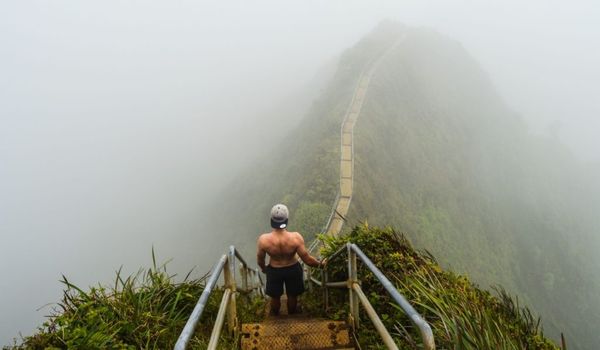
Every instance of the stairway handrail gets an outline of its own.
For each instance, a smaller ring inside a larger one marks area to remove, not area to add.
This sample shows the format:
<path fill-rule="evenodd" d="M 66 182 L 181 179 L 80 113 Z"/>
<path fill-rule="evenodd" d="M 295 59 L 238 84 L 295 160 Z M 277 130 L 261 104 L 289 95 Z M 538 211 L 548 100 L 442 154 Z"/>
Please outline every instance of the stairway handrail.
<path fill-rule="evenodd" d="M 209 279 L 205 287 L 183 329 L 174 347 L 174 350 L 185 350 L 194 333 L 195 329 L 206 306 L 208 299 L 212 293 L 222 272 L 224 271 L 224 285 L 225 289 L 215 322 L 209 343 L 208 349 L 216 349 L 217 344 L 226 314 L 228 319 L 228 326 L 230 331 L 234 332 L 237 326 L 236 299 L 237 287 L 235 277 L 235 271 L 236 259 L 239 261 L 242 281 L 242 289 L 247 292 L 257 291 L 260 295 L 264 296 L 264 284 L 260 275 L 258 268 L 254 269 L 249 268 L 245 260 L 236 248 L 232 245 L 227 253 L 221 256 L 211 270 Z M 250 276 L 251 287 L 248 286 L 248 276 Z"/>
<path fill-rule="evenodd" d="M 347 251 L 348 269 L 348 280 L 344 281 L 329 282 L 327 274 L 327 264 L 322 271 L 322 279 L 319 280 L 311 276 L 309 271 L 309 283 L 314 283 L 324 289 L 324 297 L 326 309 L 328 306 L 328 295 L 327 288 L 348 288 L 350 296 L 350 305 L 351 321 L 356 328 L 359 324 L 358 303 L 362 303 L 380 335 L 389 349 L 397 349 L 397 346 L 393 342 L 389 333 L 385 328 L 372 306 L 362 291 L 357 276 L 357 266 L 356 262 L 357 258 L 369 269 L 392 298 L 396 304 L 398 304 L 414 325 L 419 329 L 425 350 L 435 350 L 435 343 L 433 333 L 430 326 L 424 318 L 419 314 L 405 297 L 396 289 L 392 283 L 360 248 L 355 244 L 350 242 L 341 247 L 329 257 L 328 264 L 332 261 L 343 255 L 343 251 Z"/>
<path fill-rule="evenodd" d="M 419 328 L 423 342 L 424 342 L 425 349 L 435 349 L 435 344 L 433 334 L 430 326 L 425 320 L 413 307 L 406 299 L 393 285 L 389 280 L 357 245 L 353 243 L 348 243 L 349 250 L 352 250 L 369 269 L 375 276 L 394 300 L 403 310 L 409 317 L 412 322 Z"/>

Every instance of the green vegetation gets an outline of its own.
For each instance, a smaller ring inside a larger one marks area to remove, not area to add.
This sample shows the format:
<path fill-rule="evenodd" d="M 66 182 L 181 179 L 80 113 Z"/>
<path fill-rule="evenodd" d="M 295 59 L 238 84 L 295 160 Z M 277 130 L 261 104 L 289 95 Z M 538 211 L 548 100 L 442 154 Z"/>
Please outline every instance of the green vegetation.
<path fill-rule="evenodd" d="M 54 313 L 34 335 L 24 338 L 20 344 L 4 348 L 8 350 L 31 349 L 169 349 L 173 347 L 178 337 L 204 288 L 208 275 L 195 279 L 190 279 L 189 275 L 181 282 L 174 282 L 174 276 L 167 273 L 165 264 L 158 266 L 154 263 L 154 267 L 125 278 L 118 272 L 113 286 L 92 287 L 89 291 L 85 291 L 71 283 L 64 276 L 62 282 L 66 286 L 63 299 L 57 306 Z M 222 290 L 216 290 L 211 296 L 189 347 L 193 349 L 206 349 L 222 295 Z M 238 299 L 241 322 L 249 322 L 263 317 L 264 301 L 241 294 Z M 236 347 L 236 341 L 223 330 L 219 345 L 221 349 L 231 349 Z"/>
<path fill-rule="evenodd" d="M 598 239 L 593 237 L 600 229 L 592 209 L 600 208 L 589 193 L 598 185 L 586 177 L 585 166 L 577 161 L 556 139 L 532 135 L 521 118 L 506 106 L 483 71 L 459 44 L 429 30 L 410 30 L 403 44 L 387 57 L 375 74 L 355 134 L 355 192 L 349 216 L 352 225 L 364 219 L 375 225 L 392 225 L 408 235 L 417 247 L 424 247 L 438 257 L 442 265 L 465 274 L 486 288 L 500 284 L 543 317 L 548 334 L 557 339 L 561 331 L 566 334 L 573 348 L 588 349 L 597 347 L 600 338 L 593 328 L 600 323 L 600 289 L 598 271 Z"/>
<path fill-rule="evenodd" d="M 381 229 L 364 224 L 356 227 L 347 235 L 337 238 L 325 237 L 324 256 L 328 256 L 348 242 L 356 243 L 390 279 L 432 326 L 438 349 L 558 349 L 542 335 L 539 320 L 535 319 L 529 310 L 521 307 L 502 290 L 497 297 L 473 285 L 466 277 L 442 270 L 431 255 L 414 250 L 406 238 L 390 228 Z M 155 263 L 153 268 L 123 279 L 118 271 L 114 286 L 92 288 L 86 292 L 64 279 L 64 297 L 55 314 L 40 328 L 38 333 L 24 339 L 22 343 L 6 349 L 171 349 L 204 287 L 207 276 L 196 279 L 185 278 L 181 283 L 174 282 L 174 276 L 168 275 L 165 264 L 157 267 Z M 363 289 L 402 349 L 419 349 L 420 336 L 409 320 L 387 295 L 385 291 L 370 272 L 359 265 L 359 278 Z M 330 290 L 330 310 L 324 310 L 321 289 L 315 288 L 303 298 L 304 309 L 308 314 L 340 319 L 347 318 L 347 291 L 338 289 Z M 205 349 L 212 329 L 222 294 L 218 289 L 211 297 L 190 345 L 191 349 Z M 264 300 L 240 294 L 237 301 L 239 324 L 260 321 L 265 315 Z M 364 312 L 361 316 L 362 322 L 357 337 L 363 349 L 383 349 L 380 339 Z M 332 260 L 328 265 L 331 280 L 344 280 L 348 277 L 346 259 Z M 223 330 L 219 349 L 233 349 L 237 347 L 237 340 Z"/>
<path fill-rule="evenodd" d="M 326 243 L 322 255 L 329 256 L 348 242 L 356 243 L 389 278 L 432 327 L 438 349 L 558 349 L 555 345 L 543 336 L 539 320 L 534 318 L 528 308 L 522 308 L 502 290 L 495 296 L 471 283 L 467 277 L 443 270 L 430 254 L 414 250 L 404 235 L 398 234 L 391 228 L 376 228 L 363 224 L 355 227 L 348 235 L 337 238 L 325 237 Z M 361 267 L 359 261 L 359 276 L 361 287 L 387 327 L 392 333 L 398 344 L 403 344 L 403 349 L 418 349 L 421 342 L 418 331 L 397 305 L 393 303 L 385 290 L 368 269 Z M 379 338 L 366 313 L 362 313 L 358 339 L 364 349 L 384 349 Z M 331 313 L 327 316 L 340 318 L 347 316 L 339 312 L 338 305 L 344 305 L 347 311 L 347 291 L 332 289 L 331 294 Z M 347 279 L 347 266 L 345 258 L 329 263 L 330 281 Z M 319 310 L 323 305 L 313 305 L 322 300 L 319 289 L 310 297 L 312 310 Z"/>
<path fill-rule="evenodd" d="M 377 225 L 391 225 L 406 233 L 416 247 L 429 249 L 439 260 L 441 265 L 468 276 L 485 288 L 501 285 L 544 318 L 546 333 L 555 339 L 564 331 L 572 349 L 594 349 L 600 342 L 600 334 L 593 329 L 600 321 L 600 268 L 598 233 L 600 226 L 597 216 L 600 194 L 597 177 L 598 169 L 578 162 L 557 139 L 532 135 L 521 118 L 503 102 L 486 74 L 461 45 L 431 30 L 407 28 L 393 23 L 384 23 L 341 56 L 337 73 L 285 144 L 239 177 L 215 207 L 240 214 L 223 227 L 232 234 L 231 241 L 238 246 L 247 246 L 245 254 L 252 256 L 258 233 L 268 229 L 267 215 L 271 205 L 282 200 L 291 210 L 290 226 L 309 238 L 320 230 L 317 218 L 327 217 L 337 191 L 339 171 L 339 128 L 359 75 L 366 62 L 405 33 L 407 37 L 381 64 L 373 76 L 355 131 L 355 192 L 348 216 L 349 228 L 364 220 Z"/>

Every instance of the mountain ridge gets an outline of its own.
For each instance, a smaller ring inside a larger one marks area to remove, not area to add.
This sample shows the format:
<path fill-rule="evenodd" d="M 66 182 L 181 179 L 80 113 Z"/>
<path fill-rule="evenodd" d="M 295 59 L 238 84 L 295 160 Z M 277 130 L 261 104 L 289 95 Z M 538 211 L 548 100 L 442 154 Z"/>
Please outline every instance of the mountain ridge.
<path fill-rule="evenodd" d="M 560 144 L 532 135 L 521 117 L 506 105 L 481 67 L 460 44 L 430 29 L 412 28 L 386 21 L 343 54 L 332 82 L 313 106 L 300 127 L 292 133 L 297 140 L 283 151 L 285 157 L 271 157 L 257 167 L 268 179 L 257 176 L 239 181 L 230 193 L 224 195 L 221 206 L 243 212 L 235 227 L 246 227 L 248 236 L 234 238 L 251 252 L 257 232 L 268 229 L 263 217 L 274 202 L 285 202 L 292 211 L 290 226 L 310 237 L 321 230 L 335 197 L 339 171 L 339 126 L 357 79 L 368 61 L 400 35 L 407 34 L 407 39 L 376 71 L 355 131 L 355 193 L 348 217 L 349 227 L 366 220 L 370 223 L 397 227 L 414 241 L 416 246 L 431 250 L 445 266 L 472 277 L 483 286 L 502 285 L 519 296 L 545 319 L 548 332 L 556 339 L 563 330 L 569 339 L 586 339 L 580 344 L 593 344 L 600 341 L 590 327 L 583 326 L 578 310 L 584 312 L 587 323 L 598 320 L 591 310 L 598 310 L 595 284 L 584 277 L 593 275 L 593 256 L 580 257 L 577 253 L 586 248 L 584 237 L 598 227 L 576 223 L 585 215 L 577 211 L 576 201 L 581 191 L 571 193 L 581 167 Z M 580 291 L 569 290 L 572 283 L 579 283 Z"/>
<path fill-rule="evenodd" d="M 466 274 L 485 287 L 501 284 L 541 315 L 554 338 L 563 330 L 571 348 L 582 349 L 593 348 L 600 340 L 593 327 L 599 323 L 600 287 L 595 279 L 592 239 L 599 226 L 593 212 L 594 196 L 584 192 L 600 193 L 588 177 L 581 174 L 581 166 L 557 140 L 533 137 L 529 132 L 523 120 L 502 101 L 484 71 L 460 44 L 429 29 L 411 28 L 391 22 L 385 22 L 341 56 L 338 68 L 329 85 L 285 142 L 269 147 L 269 153 L 243 172 L 215 204 L 213 216 L 220 219 L 222 239 L 236 245 L 248 256 L 253 256 L 257 234 L 267 228 L 267 210 L 275 201 L 288 204 L 292 212 L 290 229 L 300 230 L 309 239 L 319 232 L 329 213 L 338 187 L 340 144 L 339 128 L 359 77 L 368 62 L 401 35 L 409 37 L 376 71 L 356 129 L 356 191 L 341 240 L 351 237 L 373 242 L 367 254 L 398 258 L 420 257 L 426 263 L 432 256 L 405 251 L 405 256 L 377 248 L 388 243 L 380 238 L 391 234 L 390 228 L 371 230 L 366 223 L 395 227 L 419 248 L 431 250 L 444 267 Z M 136 277 L 124 281 L 118 276 L 114 292 L 101 286 L 85 292 L 65 280 L 65 311 L 55 315 L 18 349 L 43 344 L 66 344 L 62 337 L 69 337 L 70 344 L 89 346 L 96 344 L 132 344 L 150 339 L 131 339 L 140 314 L 148 319 L 148 333 L 157 331 L 154 343 L 169 347 L 185 319 L 174 305 L 179 302 L 178 290 L 192 289 L 197 294 L 203 289 L 202 278 L 191 283 L 173 284 L 171 277 L 155 265 L 145 276 L 139 287 L 134 284 Z M 130 310 L 131 302 L 144 295 L 160 296 L 160 303 L 139 305 L 131 319 L 113 318 L 114 323 L 100 321 L 114 315 L 111 304 Z M 536 326 L 524 329 L 533 339 L 547 346 Z M 408 261 L 402 260 L 395 266 L 386 266 L 395 273 L 409 267 Z M 463 278 L 450 272 L 444 275 L 450 280 L 466 286 Z M 193 307 L 196 298 L 189 292 L 185 299 L 186 310 Z M 160 336 L 164 325 L 156 320 L 169 322 L 169 337 Z M 469 288 L 483 299 L 490 299 L 489 292 Z M 521 310 L 502 297 L 509 312 Z M 170 297 L 161 297 L 159 290 L 170 290 Z M 433 272 L 441 272 L 438 264 L 429 264 Z M 412 284 L 405 284 L 407 294 L 413 292 Z M 205 331 L 210 329 L 209 320 L 200 327 Z M 535 317 L 528 315 L 525 323 L 532 323 Z M 492 297 L 491 310 L 499 304 Z M 242 313 L 246 317 L 252 317 L 252 312 Z M 590 205 L 580 209 L 580 202 Z"/>

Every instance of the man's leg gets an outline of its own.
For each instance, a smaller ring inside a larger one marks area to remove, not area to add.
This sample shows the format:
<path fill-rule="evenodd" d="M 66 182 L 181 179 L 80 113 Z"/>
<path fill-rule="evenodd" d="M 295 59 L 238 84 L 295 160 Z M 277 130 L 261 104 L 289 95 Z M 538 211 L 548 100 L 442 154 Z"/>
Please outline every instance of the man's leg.
<path fill-rule="evenodd" d="M 283 293 L 283 285 L 284 281 L 281 278 L 280 274 L 277 269 L 267 266 L 266 271 L 266 286 L 265 291 L 268 296 L 271 297 L 271 302 L 270 315 L 279 315 L 279 312 L 281 304 L 280 298 Z"/>
<path fill-rule="evenodd" d="M 295 296 L 287 295 L 287 304 L 288 314 L 294 314 L 298 312 L 297 307 L 297 298 L 299 297 Z"/>
<path fill-rule="evenodd" d="M 289 276 L 286 279 L 286 288 L 287 300 L 288 314 L 293 314 L 298 313 L 301 311 L 297 305 L 298 300 L 298 296 L 304 292 L 304 288 L 303 271 L 301 266 L 298 262 L 297 264 L 291 267 Z"/>
<path fill-rule="evenodd" d="M 273 315 L 279 315 L 281 304 L 280 296 L 278 297 L 271 297 L 271 305 L 270 314 Z M 289 304 L 289 298 L 288 300 L 288 306 Z"/>

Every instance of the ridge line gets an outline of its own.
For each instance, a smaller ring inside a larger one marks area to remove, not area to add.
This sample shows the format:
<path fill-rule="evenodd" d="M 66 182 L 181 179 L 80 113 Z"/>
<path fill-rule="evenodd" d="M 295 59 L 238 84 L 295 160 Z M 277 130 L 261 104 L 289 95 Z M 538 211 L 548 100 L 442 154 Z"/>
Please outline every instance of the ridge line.
<path fill-rule="evenodd" d="M 362 107 L 366 97 L 372 76 L 383 59 L 407 37 L 405 33 L 389 47 L 378 57 L 373 61 L 368 63 L 362 72 L 356 85 L 352 98 L 341 125 L 340 132 L 341 137 L 340 144 L 340 148 L 341 152 L 340 157 L 339 186 L 336 197 L 332 207 L 332 211 L 325 227 L 326 235 L 337 236 L 341 231 L 349 209 L 353 194 L 354 176 L 354 128 L 362 110 Z M 350 176 L 344 176 L 344 164 L 350 161 Z M 345 136 L 349 134 L 349 143 L 345 142 Z"/>

